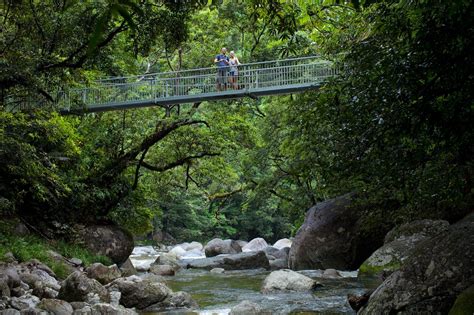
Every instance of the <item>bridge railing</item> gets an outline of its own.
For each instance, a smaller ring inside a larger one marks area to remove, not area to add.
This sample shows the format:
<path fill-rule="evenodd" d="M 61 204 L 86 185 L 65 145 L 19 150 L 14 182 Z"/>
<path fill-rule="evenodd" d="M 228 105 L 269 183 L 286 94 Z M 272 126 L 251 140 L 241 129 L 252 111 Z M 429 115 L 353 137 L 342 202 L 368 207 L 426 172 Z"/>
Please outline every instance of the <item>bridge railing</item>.
<path fill-rule="evenodd" d="M 93 82 L 89 87 L 71 89 L 59 98 L 59 103 L 62 108 L 69 109 L 80 107 L 93 107 L 99 105 L 112 105 L 146 101 L 153 102 L 183 98 L 187 96 L 196 95 L 206 96 L 216 93 L 222 93 L 223 85 L 219 91 L 217 84 L 218 75 L 216 67 L 205 68 L 122 77 L 115 77 L 103 79 Z M 331 62 L 325 61 L 317 57 L 303 57 L 290 59 L 244 64 L 238 66 L 238 75 L 236 79 L 237 90 L 250 92 L 264 89 L 303 85 L 318 84 L 337 74 L 337 70 Z M 226 90 L 231 91 L 236 88 L 229 82 L 230 74 L 221 79 L 226 83 Z"/>

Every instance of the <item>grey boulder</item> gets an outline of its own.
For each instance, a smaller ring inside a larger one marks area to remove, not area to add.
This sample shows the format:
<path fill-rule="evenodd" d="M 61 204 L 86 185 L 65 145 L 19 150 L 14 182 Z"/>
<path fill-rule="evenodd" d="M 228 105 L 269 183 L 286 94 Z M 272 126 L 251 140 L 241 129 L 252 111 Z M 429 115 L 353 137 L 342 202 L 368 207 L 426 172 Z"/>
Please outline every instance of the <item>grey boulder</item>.
<path fill-rule="evenodd" d="M 222 254 L 235 254 L 243 251 L 242 250 L 242 249 L 237 241 L 233 240 L 223 240 L 219 238 L 216 238 L 208 242 L 204 248 L 204 250 L 206 257 L 211 257 L 216 256 Z"/>
<path fill-rule="evenodd" d="M 268 293 L 282 291 L 307 291 L 311 290 L 319 284 L 314 280 L 297 272 L 287 269 L 283 269 L 285 270 L 280 270 L 271 272 L 265 279 L 263 283 L 262 290 L 261 288 L 262 293 Z"/>
<path fill-rule="evenodd" d="M 426 239 L 418 243 L 399 270 L 391 274 L 372 294 L 366 307 L 361 310 L 361 314 L 403 314 L 436 313 L 447 314 L 460 293 L 474 283 L 474 270 L 473 266 L 474 256 L 474 214 L 471 215 L 459 222 L 450 226 L 447 231 L 435 237 Z"/>
<path fill-rule="evenodd" d="M 108 292 L 97 280 L 88 278 L 84 273 L 77 271 L 67 277 L 63 282 L 61 288 L 59 292 L 58 298 L 70 302 L 88 302 L 91 296 L 94 295 L 99 299 L 99 301 L 108 303 L 110 299 Z"/>

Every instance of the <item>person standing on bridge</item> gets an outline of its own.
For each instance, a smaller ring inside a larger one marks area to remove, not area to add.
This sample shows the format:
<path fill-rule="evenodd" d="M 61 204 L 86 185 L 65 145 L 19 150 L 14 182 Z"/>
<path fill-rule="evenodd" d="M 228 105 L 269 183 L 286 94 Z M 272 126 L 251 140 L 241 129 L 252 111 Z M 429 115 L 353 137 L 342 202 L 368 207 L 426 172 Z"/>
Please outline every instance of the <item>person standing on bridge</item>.
<path fill-rule="evenodd" d="M 239 59 L 235 55 L 234 51 L 230 51 L 229 64 L 230 67 L 229 72 L 229 82 L 232 86 L 234 90 L 238 90 L 238 82 L 237 84 L 238 76 L 238 67 L 240 63 Z"/>
<path fill-rule="evenodd" d="M 214 62 L 217 66 L 218 67 L 217 78 L 217 83 L 216 87 L 218 92 L 219 91 L 226 90 L 227 79 L 227 75 L 229 68 L 229 58 L 226 56 L 227 50 L 224 46 L 221 50 L 221 54 L 217 55 L 214 60 Z"/>

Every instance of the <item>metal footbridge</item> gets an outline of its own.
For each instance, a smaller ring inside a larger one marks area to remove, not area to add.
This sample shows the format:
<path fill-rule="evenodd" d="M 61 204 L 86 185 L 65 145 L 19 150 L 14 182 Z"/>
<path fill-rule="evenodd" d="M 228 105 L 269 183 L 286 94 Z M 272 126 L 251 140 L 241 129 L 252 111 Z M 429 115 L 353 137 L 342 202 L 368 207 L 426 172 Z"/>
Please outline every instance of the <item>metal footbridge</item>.
<path fill-rule="evenodd" d="M 255 98 L 261 96 L 285 94 L 318 88 L 330 78 L 336 76 L 338 71 L 332 63 L 317 57 L 302 57 L 290 59 L 269 61 L 238 65 L 238 74 L 235 84 L 228 83 L 225 85 L 217 86 L 218 75 L 216 67 L 205 68 L 122 77 L 112 77 L 95 81 L 85 88 L 73 88 L 62 93 L 58 98 L 58 105 L 63 113 L 72 112 L 95 112 L 154 106 L 160 106 L 247 97 Z M 220 78 L 226 82 L 230 81 L 230 77 Z"/>

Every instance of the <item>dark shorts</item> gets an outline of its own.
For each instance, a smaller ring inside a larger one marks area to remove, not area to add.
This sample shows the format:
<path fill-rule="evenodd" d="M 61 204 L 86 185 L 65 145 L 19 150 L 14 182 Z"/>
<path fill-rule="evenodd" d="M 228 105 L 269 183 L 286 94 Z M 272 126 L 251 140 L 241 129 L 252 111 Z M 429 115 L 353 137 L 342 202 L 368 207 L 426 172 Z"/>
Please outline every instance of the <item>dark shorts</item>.
<path fill-rule="evenodd" d="M 236 77 L 234 76 L 238 76 L 238 71 L 230 71 L 229 74 L 229 76 Z"/>
<path fill-rule="evenodd" d="M 217 74 L 217 83 L 220 84 L 225 84 L 228 76 L 228 69 L 224 68 L 219 68 Z"/>

